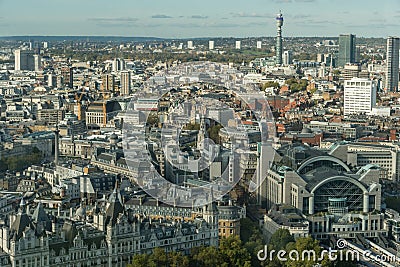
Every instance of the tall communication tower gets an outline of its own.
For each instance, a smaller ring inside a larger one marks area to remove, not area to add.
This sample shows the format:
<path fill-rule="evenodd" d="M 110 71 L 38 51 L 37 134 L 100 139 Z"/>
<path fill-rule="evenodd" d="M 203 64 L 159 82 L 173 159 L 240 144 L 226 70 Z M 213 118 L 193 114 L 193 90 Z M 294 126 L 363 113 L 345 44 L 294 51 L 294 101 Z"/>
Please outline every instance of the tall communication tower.
<path fill-rule="evenodd" d="M 276 49 L 276 63 L 277 65 L 281 65 L 282 63 L 282 32 L 283 20 L 284 22 L 283 16 L 280 11 L 279 15 L 278 13 L 276 19 L 277 26 L 277 30 Z"/>

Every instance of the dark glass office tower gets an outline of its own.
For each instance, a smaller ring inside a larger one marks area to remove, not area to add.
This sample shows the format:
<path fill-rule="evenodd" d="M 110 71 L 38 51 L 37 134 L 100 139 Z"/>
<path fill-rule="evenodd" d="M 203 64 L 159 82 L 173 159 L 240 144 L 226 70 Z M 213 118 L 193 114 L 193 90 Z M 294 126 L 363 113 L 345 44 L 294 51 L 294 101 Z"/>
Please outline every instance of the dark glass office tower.
<path fill-rule="evenodd" d="M 400 41 L 399 37 L 388 37 L 387 40 L 387 57 L 386 59 L 387 63 L 386 74 L 386 78 L 385 89 L 389 91 L 398 91 L 399 77 L 399 47 Z"/>
<path fill-rule="evenodd" d="M 343 34 L 339 36 L 339 45 L 338 62 L 338 66 L 342 67 L 347 63 L 356 63 L 356 36 L 352 34 Z"/>

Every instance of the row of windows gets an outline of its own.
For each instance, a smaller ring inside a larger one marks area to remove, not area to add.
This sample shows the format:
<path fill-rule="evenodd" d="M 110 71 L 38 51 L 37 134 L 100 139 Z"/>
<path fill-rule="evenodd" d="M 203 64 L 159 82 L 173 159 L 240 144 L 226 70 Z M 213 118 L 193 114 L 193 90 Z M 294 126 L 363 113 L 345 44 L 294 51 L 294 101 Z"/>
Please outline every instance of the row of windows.
<path fill-rule="evenodd" d="M 220 223 L 219 225 L 225 227 L 227 227 L 228 226 L 226 222 L 222 222 L 224 223 Z M 229 222 L 229 227 L 233 227 L 234 226 L 232 222 L 230 224 Z"/>
<path fill-rule="evenodd" d="M 346 81 L 346 90 L 348 86 L 350 86 L 354 87 L 354 86 L 358 87 L 362 86 L 363 87 L 367 86 L 369 87 L 371 86 L 371 82 L 358 82 Z M 358 89 L 357 87 L 356 89 Z"/>
<path fill-rule="evenodd" d="M 18 260 L 16 260 L 16 266 L 22 266 L 26 267 L 33 266 L 31 267 L 41 266 L 42 264 L 41 257 L 29 257 L 24 259 Z M 46 263 L 47 261 L 47 256 L 44 256 L 43 259 L 43 263 Z"/>
<path fill-rule="evenodd" d="M 227 230 L 229 229 L 222 229 L 219 229 L 219 234 L 222 234 L 220 233 L 225 234 L 228 232 Z M 229 234 L 232 234 L 230 235 L 234 234 L 234 229 L 230 229 L 229 230 Z"/>

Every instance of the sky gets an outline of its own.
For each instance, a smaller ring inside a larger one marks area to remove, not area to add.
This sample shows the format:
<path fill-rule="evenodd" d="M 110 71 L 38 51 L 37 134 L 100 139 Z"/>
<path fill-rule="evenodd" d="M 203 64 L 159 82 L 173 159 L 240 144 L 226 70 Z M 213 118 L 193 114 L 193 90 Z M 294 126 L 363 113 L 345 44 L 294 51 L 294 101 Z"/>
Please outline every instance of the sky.
<path fill-rule="evenodd" d="M 239 0 L 113 0 L 0 0 L 0 36 L 43 35 L 117 36 L 177 38 L 216 37 L 245 37 L 276 36 L 275 16 L 281 9 L 284 17 L 283 36 L 337 36 L 343 33 L 353 33 L 358 36 L 369 37 L 386 37 L 390 35 L 398 36 L 400 29 L 400 0 Z"/>

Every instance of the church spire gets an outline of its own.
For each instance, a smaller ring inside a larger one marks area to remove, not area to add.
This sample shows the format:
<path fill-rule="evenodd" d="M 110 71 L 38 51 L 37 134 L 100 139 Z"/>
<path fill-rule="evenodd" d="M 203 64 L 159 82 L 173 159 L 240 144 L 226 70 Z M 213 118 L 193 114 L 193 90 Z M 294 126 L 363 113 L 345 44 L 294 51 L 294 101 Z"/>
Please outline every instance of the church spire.
<path fill-rule="evenodd" d="M 120 200 L 119 187 L 118 181 L 117 179 L 113 192 L 110 196 L 109 201 L 108 200 L 109 205 L 106 211 L 106 225 L 110 224 L 111 222 L 111 225 L 115 225 L 117 221 L 118 216 L 124 212 L 124 207 Z"/>
<path fill-rule="evenodd" d="M 207 134 L 205 122 L 204 116 L 202 114 L 200 121 L 200 128 L 198 133 L 197 142 L 197 147 L 201 152 L 204 148 L 204 139 L 208 137 Z"/>

